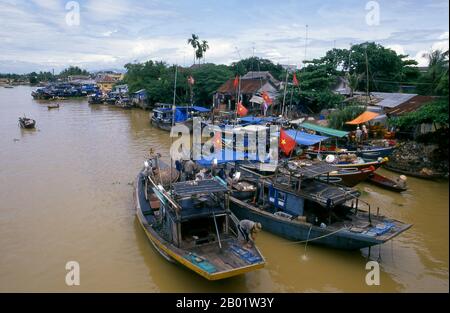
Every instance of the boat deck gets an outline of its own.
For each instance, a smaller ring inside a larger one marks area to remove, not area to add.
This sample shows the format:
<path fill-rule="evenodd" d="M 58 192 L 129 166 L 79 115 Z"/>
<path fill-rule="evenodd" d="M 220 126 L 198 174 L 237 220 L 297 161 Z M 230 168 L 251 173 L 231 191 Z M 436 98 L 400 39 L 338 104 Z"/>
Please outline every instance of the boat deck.
<path fill-rule="evenodd" d="M 209 243 L 204 245 L 195 247 L 191 249 L 192 253 L 202 258 L 214 266 L 217 272 L 229 271 L 241 268 L 262 262 L 263 262 L 258 251 L 254 248 L 249 249 L 247 248 L 243 248 L 243 243 L 231 239 L 221 241 L 222 247 L 220 249 L 218 242 Z"/>

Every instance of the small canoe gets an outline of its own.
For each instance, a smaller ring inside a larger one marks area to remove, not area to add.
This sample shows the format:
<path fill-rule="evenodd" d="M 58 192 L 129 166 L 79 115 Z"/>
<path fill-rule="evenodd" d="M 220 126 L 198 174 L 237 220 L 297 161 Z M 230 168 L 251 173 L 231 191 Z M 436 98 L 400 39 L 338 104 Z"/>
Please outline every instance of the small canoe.
<path fill-rule="evenodd" d="M 47 106 L 48 110 L 59 108 L 61 106 L 58 104 L 54 105 L 49 105 Z"/>
<path fill-rule="evenodd" d="M 397 192 L 402 192 L 407 190 L 406 186 L 404 187 L 400 186 L 393 180 L 374 172 L 370 174 L 367 181 L 382 188 Z"/>

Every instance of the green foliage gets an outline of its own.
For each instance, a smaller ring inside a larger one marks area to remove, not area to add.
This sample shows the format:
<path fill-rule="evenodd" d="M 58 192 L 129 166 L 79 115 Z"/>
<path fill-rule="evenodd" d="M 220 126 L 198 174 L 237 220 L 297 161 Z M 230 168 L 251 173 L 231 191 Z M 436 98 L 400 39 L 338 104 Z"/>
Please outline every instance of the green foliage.
<path fill-rule="evenodd" d="M 437 50 L 432 52 L 427 56 L 429 61 L 428 68 L 427 72 L 421 76 L 419 81 L 420 83 L 417 89 L 420 94 L 429 95 L 448 95 L 448 74 L 449 76 L 448 67 L 448 61 L 449 51 L 444 52 Z"/>
<path fill-rule="evenodd" d="M 252 57 L 244 59 L 237 62 L 234 62 L 230 65 L 230 69 L 234 71 L 237 75 L 244 75 L 250 71 L 269 71 L 273 75 L 275 79 L 282 81 L 285 79 L 286 72 L 280 64 L 275 64 L 270 60 L 257 57 Z"/>
<path fill-rule="evenodd" d="M 70 66 L 70 67 L 63 70 L 59 75 L 59 77 L 64 78 L 65 78 L 72 75 L 89 75 L 89 72 L 80 68 L 76 66 Z"/>
<path fill-rule="evenodd" d="M 155 103 L 159 102 L 172 103 L 173 99 L 174 71 L 174 66 L 170 67 L 163 62 L 158 62 L 149 61 L 142 63 L 126 64 L 127 73 L 123 81 L 128 84 L 130 92 L 134 92 L 141 89 L 145 89 L 148 94 L 150 103 Z M 179 68 L 177 79 L 177 103 L 189 103 L 190 99 L 190 89 L 186 79 L 191 75 L 194 77 L 195 81 L 193 88 L 193 103 L 203 106 L 207 106 L 211 104 L 213 94 L 220 85 L 233 76 L 233 72 L 225 65 L 206 64 L 193 68 Z"/>
<path fill-rule="evenodd" d="M 449 121 L 449 101 L 448 97 L 444 98 L 441 98 L 424 105 L 419 109 L 413 112 L 407 113 L 399 117 L 393 117 L 389 119 L 389 124 L 404 129 L 410 129 L 415 127 L 423 123 L 436 123 L 446 125 L 448 125 Z"/>
<path fill-rule="evenodd" d="M 225 65 L 205 64 L 192 70 L 192 75 L 195 79 L 195 83 L 193 87 L 194 97 L 194 103 L 203 106 L 209 106 L 212 102 L 212 97 L 216 90 L 228 79 L 233 77 L 233 72 Z"/>
<path fill-rule="evenodd" d="M 359 105 L 349 105 L 340 110 L 337 110 L 331 113 L 328 118 L 329 120 L 329 127 L 336 129 L 350 130 L 352 127 L 345 124 L 347 122 L 352 120 L 364 112 L 367 109 L 363 106 Z"/>

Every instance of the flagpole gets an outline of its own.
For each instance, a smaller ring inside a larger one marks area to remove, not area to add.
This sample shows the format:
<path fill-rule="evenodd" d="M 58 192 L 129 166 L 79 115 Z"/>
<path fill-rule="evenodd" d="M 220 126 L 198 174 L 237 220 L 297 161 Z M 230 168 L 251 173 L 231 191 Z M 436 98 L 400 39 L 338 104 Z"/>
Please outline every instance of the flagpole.
<path fill-rule="evenodd" d="M 175 117 L 176 105 L 175 107 L 176 101 L 176 95 L 177 79 L 177 75 L 178 69 L 176 64 L 175 66 L 175 72 L 174 91 L 173 96 L 172 115 L 172 126 L 171 131 L 172 132 L 175 122 Z M 173 164 L 172 155 L 170 152 L 170 174 L 169 178 L 170 184 L 170 189 L 172 189 L 172 176 Z M 171 132 L 171 146 L 172 148 L 173 142 L 173 137 Z M 161 180 L 161 184 L 163 184 L 162 182 Z"/>
<path fill-rule="evenodd" d="M 237 122 L 238 108 L 238 104 L 240 101 L 241 84 L 241 76 L 239 76 L 238 94 L 237 103 L 236 101 L 235 110 L 235 116 L 236 114 L 235 121 L 235 125 Z"/>
<path fill-rule="evenodd" d="M 284 112 L 286 96 L 287 86 L 289 73 L 287 68 L 286 70 L 286 75 L 284 91 L 283 101 L 281 111 L 281 115 L 284 116 Z"/>

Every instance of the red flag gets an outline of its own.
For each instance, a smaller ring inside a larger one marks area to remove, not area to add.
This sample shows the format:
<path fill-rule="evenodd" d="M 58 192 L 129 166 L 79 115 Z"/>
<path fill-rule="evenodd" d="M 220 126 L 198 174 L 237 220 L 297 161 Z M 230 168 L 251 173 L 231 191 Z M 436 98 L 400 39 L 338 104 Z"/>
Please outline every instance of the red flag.
<path fill-rule="evenodd" d="M 293 78 L 293 84 L 294 86 L 298 86 L 299 84 L 299 83 L 297 79 L 296 74 L 294 71 Z"/>
<path fill-rule="evenodd" d="M 280 142 L 279 142 L 281 150 L 286 154 L 284 155 L 289 155 L 294 148 L 296 144 L 295 140 L 291 137 L 282 129 L 280 131 Z"/>
<path fill-rule="evenodd" d="M 263 91 L 262 93 L 262 97 L 265 102 L 269 105 L 270 105 L 274 102 L 272 100 L 267 93 L 268 92 Z"/>
<path fill-rule="evenodd" d="M 239 85 L 239 78 L 237 74 L 236 76 L 233 83 L 234 88 L 237 89 Z"/>
<path fill-rule="evenodd" d="M 195 81 L 193 77 L 191 76 L 189 76 L 188 79 L 188 84 L 190 85 L 194 85 Z"/>
<path fill-rule="evenodd" d="M 223 132 L 219 131 L 215 133 L 213 141 L 213 146 L 214 144 L 215 149 L 222 149 L 222 133 Z"/>
<path fill-rule="evenodd" d="M 242 116 L 246 116 L 248 113 L 248 109 L 244 106 L 243 106 L 241 102 L 238 102 L 237 107 L 237 111 L 238 115 L 242 117 Z"/>

